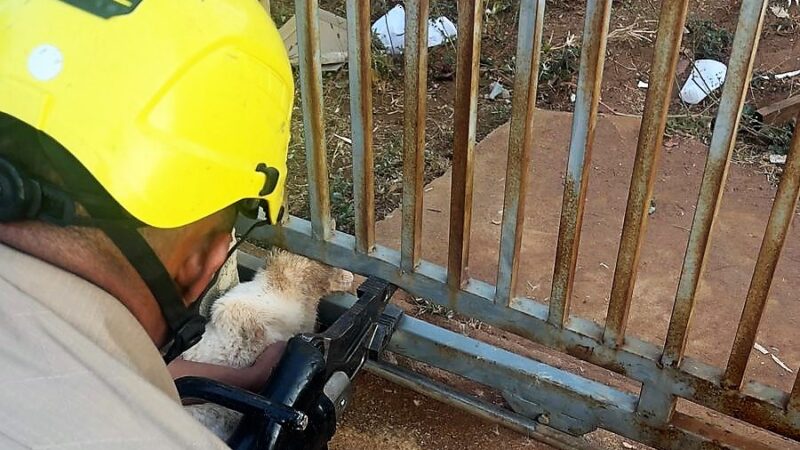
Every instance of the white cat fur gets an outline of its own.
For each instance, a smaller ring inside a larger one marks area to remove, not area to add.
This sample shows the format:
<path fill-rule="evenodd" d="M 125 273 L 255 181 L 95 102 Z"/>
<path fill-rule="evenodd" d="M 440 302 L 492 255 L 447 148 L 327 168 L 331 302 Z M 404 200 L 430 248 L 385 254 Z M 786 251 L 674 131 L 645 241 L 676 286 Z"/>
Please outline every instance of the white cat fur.
<path fill-rule="evenodd" d="M 352 274 L 282 250 L 271 250 L 266 258 L 266 266 L 257 272 L 253 280 L 236 285 L 213 303 L 208 324 L 201 341 L 182 355 L 183 359 L 240 368 L 250 366 L 268 345 L 280 341 L 286 341 L 297 334 L 314 331 L 317 305 L 320 298 L 331 292 L 349 290 L 353 281 Z M 227 439 L 232 433 L 241 416 L 237 412 L 212 404 L 200 404 L 185 407 L 193 416 L 222 439 Z"/>

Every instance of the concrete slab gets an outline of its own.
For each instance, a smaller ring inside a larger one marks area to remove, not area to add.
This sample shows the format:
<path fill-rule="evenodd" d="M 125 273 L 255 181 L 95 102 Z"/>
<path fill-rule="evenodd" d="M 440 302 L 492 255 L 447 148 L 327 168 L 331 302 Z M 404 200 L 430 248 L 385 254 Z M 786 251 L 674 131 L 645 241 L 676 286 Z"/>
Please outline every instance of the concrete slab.
<path fill-rule="evenodd" d="M 754 167 L 732 165 L 698 300 L 687 354 L 718 366 L 726 364 L 775 190 Z M 656 212 L 650 217 L 631 313 L 629 332 L 661 346 L 665 337 L 708 146 L 695 140 L 678 138 L 665 143 L 655 187 Z M 604 115 L 598 121 L 572 309 L 573 313 L 603 324 L 606 312 L 638 134 L 639 119 Z M 547 303 L 550 290 L 572 116 L 568 113 L 538 111 L 526 214 L 518 292 Z M 469 273 L 475 278 L 494 283 L 496 275 L 508 136 L 508 125 L 495 131 L 476 147 L 472 239 Z M 796 227 L 790 232 L 757 340 L 795 371 L 800 365 L 800 348 L 790 346 L 796 329 L 794 322 L 800 312 L 800 302 L 796 302 L 796 290 L 800 283 L 800 241 Z M 444 265 L 447 255 L 450 172 L 425 188 L 423 230 L 423 258 Z M 788 391 L 794 376 L 777 365 L 769 356 L 754 351 L 747 376 Z M 401 215 L 398 209 L 377 225 L 378 243 L 399 249 Z"/>

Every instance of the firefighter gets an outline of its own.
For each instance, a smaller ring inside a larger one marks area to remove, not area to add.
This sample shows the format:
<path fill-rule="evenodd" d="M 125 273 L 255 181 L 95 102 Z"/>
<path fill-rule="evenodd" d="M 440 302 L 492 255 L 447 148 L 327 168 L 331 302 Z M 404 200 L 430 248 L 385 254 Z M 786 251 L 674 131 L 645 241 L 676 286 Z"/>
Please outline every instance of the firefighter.
<path fill-rule="evenodd" d="M 225 261 L 237 212 L 279 222 L 286 176 L 286 160 L 294 86 L 286 50 L 275 26 L 256 0 L 3 0 L 0 4 L 0 343 L 0 448 L 224 448 L 224 444 L 183 411 L 167 365 L 200 338 L 204 323 L 193 306 Z M 281 348 L 271 347 L 252 368 L 238 370 L 176 361 L 173 373 L 206 375 L 248 387 L 263 383 Z"/>

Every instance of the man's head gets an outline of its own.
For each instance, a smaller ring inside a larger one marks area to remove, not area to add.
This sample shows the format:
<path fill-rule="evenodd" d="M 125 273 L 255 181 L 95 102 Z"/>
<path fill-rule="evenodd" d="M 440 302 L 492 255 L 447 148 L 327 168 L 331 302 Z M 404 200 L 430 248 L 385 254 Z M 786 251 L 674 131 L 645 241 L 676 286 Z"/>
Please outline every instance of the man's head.
<path fill-rule="evenodd" d="M 121 298 L 121 290 L 147 290 L 157 301 L 164 319 L 180 347 L 198 336 L 199 324 L 183 305 L 196 299 L 224 259 L 235 208 L 259 202 L 272 222 L 279 218 L 286 175 L 286 155 L 294 88 L 286 50 L 274 25 L 255 0 L 140 0 L 127 3 L 91 0 L 4 0 L 0 8 L 0 114 L 27 127 L 31 140 L 13 138 L 15 145 L 6 144 L 6 179 L 28 197 L 6 196 L 16 214 L 0 228 L 0 238 L 52 262 L 67 266 Z M 109 270 L 87 270 L 88 258 L 97 258 L 95 266 L 132 271 L 142 279 L 123 283 L 108 278 Z M 143 321 L 140 303 L 125 304 Z M 162 339 L 149 330 L 158 344 Z M 10 135 L 0 130 L 0 140 Z"/>
<path fill-rule="evenodd" d="M 142 323 L 157 343 L 162 345 L 167 333 L 167 328 L 156 301 L 143 282 L 130 282 L 138 276 L 120 250 L 101 229 L 84 226 L 61 226 L 38 220 L 26 220 L 12 223 L 0 223 L 0 241 L 68 270 L 105 289 L 123 302 Z M 187 305 L 199 297 L 223 263 L 228 251 L 237 210 L 230 206 L 196 221 L 179 227 L 167 229 L 141 225 L 138 230 L 163 264 Z M 105 197 L 102 187 L 93 178 L 66 150 L 56 147 L 46 150 L 39 141 L 38 131 L 10 117 L 0 114 L 0 158 L 11 163 L 27 176 L 52 186 L 81 195 Z M 78 202 L 76 215 L 83 219 L 91 217 Z M 64 174 L 69 172 L 71 180 L 80 184 L 69 186 L 64 179 Z"/>

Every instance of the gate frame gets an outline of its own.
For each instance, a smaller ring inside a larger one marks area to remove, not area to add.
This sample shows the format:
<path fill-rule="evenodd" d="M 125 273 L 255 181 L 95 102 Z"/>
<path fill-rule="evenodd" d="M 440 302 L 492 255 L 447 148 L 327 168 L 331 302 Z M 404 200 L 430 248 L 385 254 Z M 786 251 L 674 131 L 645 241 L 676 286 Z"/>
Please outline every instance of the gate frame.
<path fill-rule="evenodd" d="M 674 411 L 677 398 L 684 398 L 716 412 L 800 441 L 800 381 L 796 380 L 791 394 L 756 382 L 743 383 L 743 376 L 800 190 L 800 131 L 795 133 L 770 216 L 728 364 L 724 369 L 684 356 L 696 293 L 728 169 L 768 0 L 743 0 L 733 46 L 664 348 L 626 335 L 626 327 L 672 90 L 689 0 L 665 0 L 662 4 L 651 71 L 605 326 L 569 314 L 580 236 L 612 0 L 588 0 L 550 306 L 517 296 L 514 290 L 519 264 L 527 180 L 535 138 L 532 133 L 545 0 L 520 0 L 518 44 L 497 281 L 497 287 L 468 277 L 473 168 L 483 0 L 459 0 L 454 151 L 447 269 L 420 259 L 425 125 L 428 0 L 407 0 L 405 75 L 405 95 L 402 237 L 400 252 L 375 244 L 371 78 L 369 1 L 347 0 L 356 236 L 332 231 L 324 130 L 317 0 L 296 0 L 296 11 L 311 221 L 291 217 L 282 227 L 263 227 L 254 231 L 253 238 L 356 273 L 384 278 L 413 295 L 428 298 L 455 311 L 642 383 L 639 396 L 550 366 L 408 317 L 403 320 L 390 346 L 390 350 L 500 390 L 520 416 L 506 411 L 489 416 L 535 435 L 543 423 L 529 423 L 531 418 L 577 435 L 599 427 L 659 448 L 747 447 L 747 436 L 712 434 L 701 420 Z M 474 399 L 436 389 L 430 381 L 382 365 L 373 370 L 396 379 L 484 416 L 487 410 Z"/>

